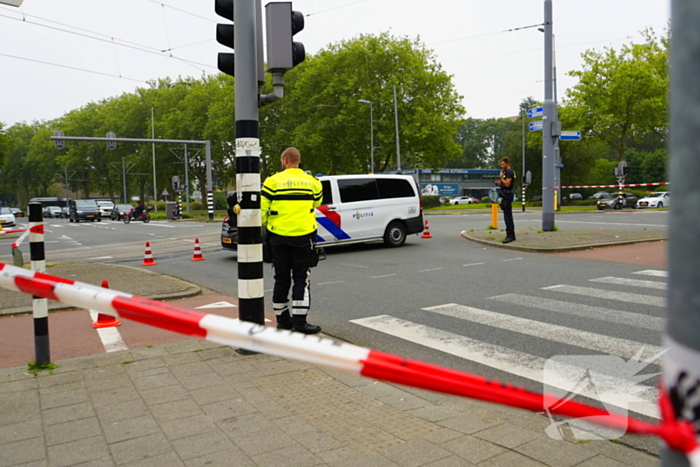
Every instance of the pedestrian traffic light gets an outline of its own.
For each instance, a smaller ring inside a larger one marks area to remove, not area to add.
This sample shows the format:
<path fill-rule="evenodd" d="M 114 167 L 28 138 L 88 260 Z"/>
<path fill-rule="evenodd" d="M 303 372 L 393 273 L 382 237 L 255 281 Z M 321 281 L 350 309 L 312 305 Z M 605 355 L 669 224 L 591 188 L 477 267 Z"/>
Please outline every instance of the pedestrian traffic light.
<path fill-rule="evenodd" d="M 234 24 L 222 24 L 217 24 L 216 35 L 217 42 L 232 49 L 234 48 Z M 219 70 L 224 73 L 234 76 L 234 69 L 235 65 L 234 53 L 219 53 L 217 64 Z M 233 0 L 215 0 L 215 10 L 216 14 L 232 21 L 234 20 L 234 7 Z"/>
<path fill-rule="evenodd" d="M 286 72 L 305 60 L 305 49 L 303 43 L 293 41 L 293 36 L 304 29 L 304 18 L 302 12 L 293 11 L 291 2 L 271 2 L 266 5 L 267 64 L 269 72 Z"/>

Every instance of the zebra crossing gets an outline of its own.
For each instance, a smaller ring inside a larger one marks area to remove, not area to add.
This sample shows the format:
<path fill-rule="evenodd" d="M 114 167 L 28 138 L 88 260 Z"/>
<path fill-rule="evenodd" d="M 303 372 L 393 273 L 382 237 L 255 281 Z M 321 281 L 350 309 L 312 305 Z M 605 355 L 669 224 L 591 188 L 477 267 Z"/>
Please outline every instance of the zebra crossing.
<path fill-rule="evenodd" d="M 664 349 L 659 346 L 533 319 L 452 303 L 423 308 L 428 313 L 427 320 L 434 314 L 448 317 L 464 325 L 458 325 L 446 330 L 388 315 L 379 315 L 350 321 L 354 324 L 540 383 L 549 390 L 554 388 L 564 392 L 568 391 L 600 401 L 617 409 L 627 410 L 652 417 L 659 418 L 654 374 L 651 369 L 643 370 L 648 361 L 658 368 Z M 534 310 L 533 315 L 542 317 L 536 310 L 551 312 L 548 316 L 593 320 L 598 323 L 590 328 L 601 330 L 601 325 L 623 325 L 648 336 L 650 331 L 661 334 L 666 320 L 661 316 L 666 306 L 666 297 L 638 293 L 642 288 L 658 294 L 666 291 L 666 271 L 645 270 L 631 273 L 655 279 L 645 280 L 623 277 L 603 277 L 588 280 L 594 287 L 585 287 L 563 284 L 544 287 L 530 295 L 512 293 L 490 297 L 486 301 Z M 454 331 L 465 326 L 469 328 L 475 325 L 487 327 L 496 331 L 508 331 L 527 340 L 545 340 L 561 351 L 563 345 L 575 347 L 567 358 L 559 359 L 557 355 L 544 356 L 514 348 L 459 334 Z M 570 356 L 584 355 L 593 357 L 598 356 L 614 364 L 610 368 L 578 368 Z M 620 303 L 645 306 L 648 313 L 626 311 L 614 309 Z M 581 303 L 583 297 L 602 303 L 610 308 Z M 598 384 L 580 384 L 584 376 L 590 382 L 592 377 Z M 604 385 L 605 395 L 599 394 Z M 548 370 L 544 377 L 545 366 Z"/>

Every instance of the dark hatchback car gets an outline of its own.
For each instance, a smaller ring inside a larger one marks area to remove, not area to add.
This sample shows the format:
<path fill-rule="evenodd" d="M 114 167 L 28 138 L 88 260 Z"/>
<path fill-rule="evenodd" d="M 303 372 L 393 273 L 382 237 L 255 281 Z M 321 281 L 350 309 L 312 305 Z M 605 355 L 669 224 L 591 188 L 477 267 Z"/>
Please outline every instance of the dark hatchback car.
<path fill-rule="evenodd" d="M 24 213 L 21 209 L 13 207 L 10 207 L 10 209 L 15 216 L 18 217 L 24 217 Z"/>
<path fill-rule="evenodd" d="M 129 204 L 116 204 L 113 208 L 110 214 L 110 220 L 122 220 L 130 211 L 134 209 L 134 206 Z"/>
<path fill-rule="evenodd" d="M 612 198 L 608 198 L 600 199 L 597 204 L 597 209 L 599 210 L 610 209 L 619 210 L 626 207 L 629 207 L 636 210 L 636 205 L 638 200 L 636 196 L 632 193 L 620 192 L 621 193 L 614 194 Z"/>
<path fill-rule="evenodd" d="M 84 199 L 82 200 L 71 200 L 69 207 L 69 222 L 79 222 L 82 220 L 94 222 L 96 219 L 99 223 L 101 220 L 101 213 L 98 205 L 95 200 Z"/>

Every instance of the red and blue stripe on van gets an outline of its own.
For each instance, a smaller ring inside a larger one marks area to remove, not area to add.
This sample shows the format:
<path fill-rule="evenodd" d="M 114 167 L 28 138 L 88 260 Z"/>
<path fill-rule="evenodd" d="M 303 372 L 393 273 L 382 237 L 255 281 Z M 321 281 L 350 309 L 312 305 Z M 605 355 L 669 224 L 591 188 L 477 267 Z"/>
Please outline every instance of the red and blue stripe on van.
<path fill-rule="evenodd" d="M 324 205 L 317 208 L 317 215 L 316 219 L 319 227 L 331 234 L 336 240 L 346 240 L 351 238 L 341 227 L 341 217 L 336 211 L 329 210 L 328 206 Z M 317 242 L 325 242 L 326 240 L 317 232 Z"/>

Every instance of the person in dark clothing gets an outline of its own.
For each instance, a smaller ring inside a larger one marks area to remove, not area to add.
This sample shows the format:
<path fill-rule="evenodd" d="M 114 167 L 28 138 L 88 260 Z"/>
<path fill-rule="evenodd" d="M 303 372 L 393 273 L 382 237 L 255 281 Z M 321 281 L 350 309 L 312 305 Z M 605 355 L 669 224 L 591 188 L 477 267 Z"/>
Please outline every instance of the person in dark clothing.
<path fill-rule="evenodd" d="M 493 182 L 500 187 L 501 197 L 501 202 L 500 202 L 506 228 L 506 237 L 501 243 L 509 243 L 516 240 L 515 234 L 515 230 L 512 211 L 512 204 L 514 197 L 515 174 L 510 165 L 510 161 L 508 157 L 504 157 L 499 162 L 501 170 L 499 180 Z"/>

